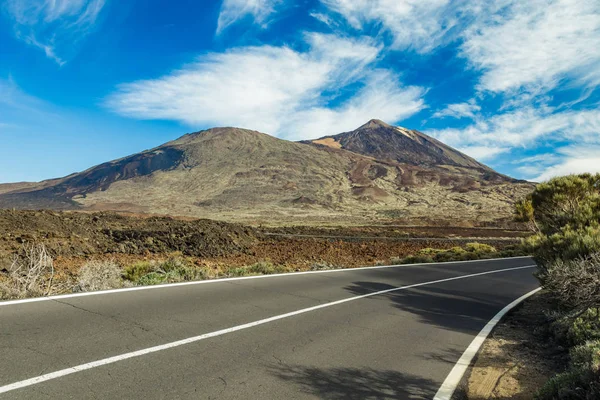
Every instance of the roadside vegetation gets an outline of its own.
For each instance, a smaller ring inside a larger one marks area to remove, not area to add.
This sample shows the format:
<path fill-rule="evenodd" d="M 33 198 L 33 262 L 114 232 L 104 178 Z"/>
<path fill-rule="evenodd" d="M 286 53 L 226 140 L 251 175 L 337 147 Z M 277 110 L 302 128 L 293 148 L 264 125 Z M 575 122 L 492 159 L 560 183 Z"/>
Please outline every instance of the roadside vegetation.
<path fill-rule="evenodd" d="M 228 266 L 221 264 L 197 265 L 192 258 L 176 255 L 163 260 L 139 261 L 126 265 L 121 265 L 114 260 L 90 260 L 83 265 L 69 284 L 57 285 L 54 277 L 53 260 L 42 244 L 38 246 L 24 247 L 24 257 L 16 257 L 10 266 L 9 273 L 0 276 L 0 299 L 2 300 L 44 296 L 68 292 L 84 292 L 136 286 L 143 286 L 213 279 L 277 274 L 301 271 L 299 269 L 266 261 L 242 266 Z M 318 262 L 303 270 L 314 271 L 341 268 L 325 262 Z"/>
<path fill-rule="evenodd" d="M 53 288 L 54 268 L 54 261 L 43 244 L 24 245 L 21 254 L 15 256 L 3 269 L 5 273 L 4 279 L 0 280 L 0 299 L 13 298 L 37 297 L 47 295 L 51 293 Z"/>
<path fill-rule="evenodd" d="M 539 400 L 562 399 L 600 399 L 600 174 L 583 174 L 556 178 L 538 185 L 532 194 L 515 206 L 518 220 L 528 223 L 535 234 L 523 242 L 524 249 L 532 253 L 539 265 L 537 276 L 543 287 L 553 300 L 546 312 L 553 341 L 569 349 L 570 362 L 566 370 L 552 378 L 537 394 Z"/>
<path fill-rule="evenodd" d="M 44 245 L 24 245 L 21 250 L 7 266 L 0 265 L 0 300 L 43 296 L 62 293 L 103 290 L 126 287 L 151 285 L 213 279 L 276 274 L 303 271 L 328 270 L 347 267 L 343 264 L 335 264 L 321 260 L 299 265 L 272 262 L 264 260 L 245 265 L 209 262 L 179 253 L 160 259 L 126 262 L 108 258 L 96 259 L 92 258 L 84 262 L 74 273 L 57 275 L 54 268 L 54 259 Z M 378 265 L 391 265 L 472 260 L 526 255 L 518 246 L 508 246 L 501 251 L 490 245 L 474 242 L 446 249 L 426 247 L 407 257 L 394 257 L 385 261 L 374 261 Z"/>
<path fill-rule="evenodd" d="M 474 242 L 468 243 L 463 247 L 457 246 L 447 249 L 426 248 L 418 251 L 416 255 L 412 255 L 404 258 L 395 258 L 391 260 L 391 264 L 435 263 L 436 262 L 462 261 L 487 259 L 496 258 L 524 256 L 528 255 L 527 251 L 522 246 L 516 245 L 510 246 L 500 251 L 493 246 L 481 243 Z"/>

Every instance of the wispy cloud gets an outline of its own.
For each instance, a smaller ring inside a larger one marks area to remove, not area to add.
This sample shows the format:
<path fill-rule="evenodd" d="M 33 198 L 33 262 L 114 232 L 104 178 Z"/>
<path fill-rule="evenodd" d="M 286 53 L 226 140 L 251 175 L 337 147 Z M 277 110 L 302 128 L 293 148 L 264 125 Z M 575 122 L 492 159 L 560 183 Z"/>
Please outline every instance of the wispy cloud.
<path fill-rule="evenodd" d="M 283 0 L 223 0 L 218 20 L 217 33 L 218 34 L 237 21 L 247 16 L 252 16 L 255 23 L 265 26 L 268 19 L 275 11 L 277 6 L 281 4 Z"/>
<path fill-rule="evenodd" d="M 432 135 L 446 143 L 457 148 L 474 157 L 486 160 L 493 160 L 515 149 L 528 149 L 532 151 L 541 151 L 541 154 L 519 160 L 517 170 L 526 177 L 538 181 L 562 173 L 576 173 L 600 169 L 600 110 L 569 111 L 555 112 L 551 109 L 527 107 L 522 109 L 501 113 L 487 119 L 477 117 L 474 123 L 462 129 L 447 129 L 428 131 Z M 559 147 L 550 154 L 543 153 L 539 146 Z M 563 148 L 564 143 L 573 143 Z"/>
<path fill-rule="evenodd" d="M 503 0 L 499 1 L 479 0 L 320 0 L 331 12 L 341 15 L 355 30 L 374 25 L 391 34 L 393 39 L 391 45 L 397 49 L 411 49 L 423 54 L 452 41 L 458 41 L 462 54 L 475 69 L 482 71 L 479 87 L 481 91 L 502 92 L 526 88 L 537 93 L 556 87 L 565 78 L 577 80 L 585 84 L 596 86 L 600 83 L 600 21 L 600 2 L 580 0 Z"/>
<path fill-rule="evenodd" d="M 450 145 L 463 148 L 470 146 L 501 147 L 508 150 L 517 147 L 535 147 L 540 140 L 557 142 L 562 141 L 577 141 L 581 143 L 600 143 L 600 110 L 574 111 L 568 111 L 553 113 L 549 109 L 539 108 L 526 108 L 497 115 L 487 119 L 478 118 L 475 123 L 462 129 L 447 129 L 428 131 L 434 136 Z"/>
<path fill-rule="evenodd" d="M 368 38 L 345 39 L 336 36 L 311 33 L 306 35 L 308 51 L 299 52 L 288 47 L 275 47 L 269 46 L 236 48 L 224 53 L 213 53 L 201 57 L 194 63 L 161 78 L 123 84 L 106 101 L 106 105 L 117 113 L 137 118 L 177 120 L 192 126 L 232 125 L 256 129 L 282 137 L 306 138 L 319 136 L 354 126 L 376 116 L 393 122 L 413 114 L 424 107 L 421 88 L 402 86 L 398 77 L 389 71 L 372 69 L 372 65 L 378 58 L 381 48 Z M 340 95 L 348 85 L 353 85 L 353 95 L 339 103 Z"/>
<path fill-rule="evenodd" d="M 76 43 L 91 32 L 101 11 L 105 4 L 105 0 L 7 0 L 3 6 L 4 11 L 13 24 L 15 36 L 28 44 L 43 50 L 47 57 L 62 65 L 67 61 L 63 53 L 67 53 L 67 57 L 72 53 Z"/>
<path fill-rule="evenodd" d="M 333 12 L 342 16 L 354 29 L 361 29 L 372 23 L 380 24 L 383 30 L 390 33 L 393 38 L 393 47 L 400 49 L 411 49 L 421 53 L 426 53 L 439 46 L 459 20 L 449 7 L 450 0 L 321 0 L 321 3 Z"/>
<path fill-rule="evenodd" d="M 554 88 L 565 78 L 570 78 L 594 85 L 600 84 L 600 21 L 600 2 L 576 0 L 547 0 L 509 1 L 505 0 L 500 2 L 490 2 L 477 8 L 475 22 L 466 28 L 463 38 L 462 53 L 475 67 L 483 72 L 479 85 L 480 89 L 495 92 L 502 92 L 524 88 L 538 92 Z"/>
<path fill-rule="evenodd" d="M 579 146 L 572 146 L 561 149 L 558 152 L 562 155 L 561 160 L 557 163 L 544 169 L 544 171 L 533 179 L 534 181 L 541 182 L 557 176 L 561 176 L 570 174 L 591 173 L 600 173 L 600 145 L 596 146 L 583 147 Z"/>
<path fill-rule="evenodd" d="M 434 113 L 433 118 L 439 118 L 450 117 L 459 119 L 462 118 L 469 118 L 474 119 L 477 112 L 482 108 L 473 101 L 451 104 L 447 106 L 443 109 Z"/>

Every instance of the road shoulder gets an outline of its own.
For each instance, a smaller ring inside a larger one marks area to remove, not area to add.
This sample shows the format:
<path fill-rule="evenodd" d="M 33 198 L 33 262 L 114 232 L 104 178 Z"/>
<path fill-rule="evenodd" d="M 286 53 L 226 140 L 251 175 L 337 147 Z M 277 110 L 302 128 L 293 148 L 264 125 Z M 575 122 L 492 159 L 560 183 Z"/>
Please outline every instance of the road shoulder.
<path fill-rule="evenodd" d="M 524 400 L 533 398 L 536 392 L 550 377 L 564 369 L 568 355 L 566 351 L 553 343 L 548 330 L 548 324 L 543 311 L 549 299 L 545 293 L 541 292 L 526 300 L 508 314 L 497 326 L 485 342 L 473 363 L 465 375 L 453 399 L 459 400 L 508 399 Z"/>

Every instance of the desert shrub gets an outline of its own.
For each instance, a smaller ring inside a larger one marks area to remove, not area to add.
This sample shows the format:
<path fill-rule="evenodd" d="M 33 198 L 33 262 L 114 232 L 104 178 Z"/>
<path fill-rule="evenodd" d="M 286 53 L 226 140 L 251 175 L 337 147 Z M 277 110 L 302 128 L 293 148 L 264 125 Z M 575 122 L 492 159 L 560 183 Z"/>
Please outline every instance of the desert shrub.
<path fill-rule="evenodd" d="M 136 282 L 140 280 L 144 276 L 152 272 L 156 269 L 155 263 L 146 261 L 141 261 L 133 264 L 125 268 L 123 274 L 123 278 L 132 282 Z"/>
<path fill-rule="evenodd" d="M 417 254 L 423 256 L 434 256 L 443 250 L 431 248 L 425 248 L 420 250 L 419 250 Z"/>
<path fill-rule="evenodd" d="M 466 244 L 464 248 L 457 246 L 447 249 L 424 248 L 418 251 L 416 255 L 409 256 L 402 259 L 400 258 L 395 258 L 390 261 L 394 264 L 402 264 L 425 263 L 459 261 L 473 260 L 497 257 L 499 254 L 496 249 L 492 246 L 475 242 Z"/>
<path fill-rule="evenodd" d="M 600 220 L 600 174 L 582 174 L 555 178 L 547 182 L 537 185 L 531 196 L 531 205 L 533 209 L 533 217 L 542 234 L 549 235 L 561 232 L 563 228 L 568 226 L 574 231 L 598 224 Z"/>
<path fill-rule="evenodd" d="M 251 274 L 260 274 L 262 275 L 273 274 L 289 272 L 289 269 L 283 265 L 275 265 L 269 262 L 263 262 L 259 262 L 252 265 L 248 267 L 248 272 Z"/>
<path fill-rule="evenodd" d="M 573 310 L 580 309 L 586 309 L 592 307 L 600 308 L 600 253 L 595 253 L 588 257 L 565 261 L 559 259 L 551 263 L 541 264 L 537 273 L 538 278 L 546 289 L 561 303 L 566 307 Z"/>
<path fill-rule="evenodd" d="M 203 268 L 190 265 L 184 260 L 176 257 L 172 257 L 167 260 L 160 262 L 153 261 L 147 262 L 145 261 L 136 263 L 126 268 L 123 273 L 123 278 L 138 285 L 153 285 L 165 283 L 174 283 L 178 282 L 208 279 L 212 276 L 208 268 Z"/>
<path fill-rule="evenodd" d="M 520 244 L 518 245 L 510 245 L 505 248 L 497 252 L 497 257 L 508 257 L 529 256 L 533 254 L 533 253 Z"/>
<path fill-rule="evenodd" d="M 262 261 L 251 265 L 227 269 L 226 275 L 229 277 L 239 277 L 255 275 L 265 275 L 281 273 L 290 272 L 289 268 L 283 265 L 275 265 L 270 262 Z"/>
<path fill-rule="evenodd" d="M 523 222 L 527 224 L 528 228 L 533 231 L 538 230 L 535 222 L 534 213 L 534 209 L 532 201 L 532 196 L 530 195 L 523 199 L 515 203 L 514 212 L 515 221 L 519 222 Z"/>
<path fill-rule="evenodd" d="M 600 174 L 582 174 L 555 178 L 547 182 L 539 184 L 528 198 L 516 204 L 515 211 L 518 220 L 531 220 L 538 232 L 534 237 L 525 240 L 523 244 L 529 251 L 533 251 L 540 264 L 553 263 L 556 259 L 571 260 L 596 252 L 600 252 Z"/>
<path fill-rule="evenodd" d="M 541 400 L 592 400 L 600 398 L 600 373 L 592 368 L 587 367 L 582 367 L 572 368 L 565 372 L 559 374 L 550 379 L 536 394 L 536 399 Z"/>
<path fill-rule="evenodd" d="M 143 286 L 156 285 L 166 283 L 169 279 L 169 274 L 165 273 L 155 272 L 151 272 L 147 274 L 140 277 L 135 283 L 138 285 Z"/>
<path fill-rule="evenodd" d="M 598 354 L 597 340 L 600 340 L 600 228 L 600 175 L 583 174 L 556 178 L 538 185 L 531 196 L 516 205 L 515 214 L 519 220 L 531 223 L 537 231 L 536 235 L 523 241 L 523 248 L 533 253 L 539 266 L 537 276 L 544 287 L 562 307 L 563 316 L 552 324 L 551 329 L 558 340 L 576 347 L 571 350 L 572 362 L 569 370 L 552 378 L 538 393 L 539 399 L 600 399 L 600 374 L 596 365 L 593 361 Z"/>
<path fill-rule="evenodd" d="M 412 255 L 413 256 L 409 256 L 405 257 L 402 261 L 402 264 L 411 264 L 426 263 L 430 263 L 434 262 L 433 258 L 428 256 Z"/>
<path fill-rule="evenodd" d="M 497 251 L 496 248 L 490 245 L 481 243 L 474 242 L 472 243 L 467 243 L 465 247 L 466 252 L 483 253 L 494 253 Z"/>
<path fill-rule="evenodd" d="M 110 261 L 91 260 L 84 264 L 84 266 L 80 269 L 77 282 L 79 290 L 84 291 L 93 291 L 123 287 L 122 273 L 122 269 L 116 262 L 109 260 Z"/>
<path fill-rule="evenodd" d="M 235 268 L 231 268 L 226 272 L 226 276 L 229 277 L 240 277 L 247 276 L 248 274 L 248 269 L 245 267 L 239 267 Z"/>
<path fill-rule="evenodd" d="M 338 267 L 332 264 L 325 262 L 319 262 L 314 264 L 313 264 L 310 269 L 312 271 L 329 270 L 338 268 Z"/>
<path fill-rule="evenodd" d="M 570 363 L 569 367 L 566 371 L 555 376 L 548 381 L 538 392 L 536 398 L 541 400 L 568 399 L 600 399 L 600 336 L 595 340 L 588 340 L 584 337 L 580 337 L 575 341 L 579 344 L 570 349 Z M 578 329 L 582 328 L 580 332 L 584 331 L 590 333 L 599 332 L 593 328 L 579 326 Z M 597 313 L 591 318 L 597 318 Z M 569 320 L 563 318 L 563 323 Z"/>
<path fill-rule="evenodd" d="M 572 260 L 600 252 L 600 226 L 590 226 L 576 230 L 566 226 L 562 231 L 548 236 L 539 234 L 526 239 L 524 244 L 534 255 L 539 264 L 543 266 L 553 262 L 558 259 L 567 260 Z"/>
<path fill-rule="evenodd" d="M 4 299 L 15 298 L 37 297 L 51 294 L 53 288 L 54 268 L 54 264 L 53 259 L 43 244 L 32 244 L 23 246 L 21 254 L 15 255 L 8 269 L 8 275 L 5 280 L 0 282 L 0 298 Z"/>
<path fill-rule="evenodd" d="M 582 368 L 587 367 L 596 370 L 600 370 L 600 340 L 595 340 L 593 341 L 589 341 L 584 344 L 575 347 L 570 350 L 570 356 L 572 365 L 576 367 Z"/>
<path fill-rule="evenodd" d="M 574 319 L 570 325 L 567 335 L 570 343 L 579 345 L 591 340 L 600 340 L 600 310 L 597 308 L 590 308 Z"/>

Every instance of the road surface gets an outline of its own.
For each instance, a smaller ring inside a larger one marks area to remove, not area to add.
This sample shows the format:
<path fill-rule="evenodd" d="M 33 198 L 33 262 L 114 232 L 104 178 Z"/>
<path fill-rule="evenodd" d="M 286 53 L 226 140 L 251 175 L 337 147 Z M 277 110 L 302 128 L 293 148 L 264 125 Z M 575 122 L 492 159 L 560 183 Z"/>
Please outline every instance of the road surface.
<path fill-rule="evenodd" d="M 360 269 L 231 280 L 53 299 L 26 303 L 0 303 L 0 399 L 333 399 L 432 398 L 463 352 L 488 321 L 505 306 L 539 285 L 532 274 L 533 261 L 527 257 L 501 260 Z"/>

